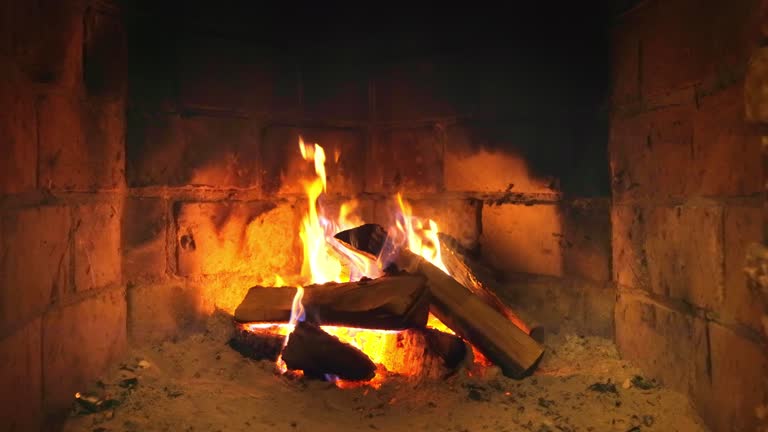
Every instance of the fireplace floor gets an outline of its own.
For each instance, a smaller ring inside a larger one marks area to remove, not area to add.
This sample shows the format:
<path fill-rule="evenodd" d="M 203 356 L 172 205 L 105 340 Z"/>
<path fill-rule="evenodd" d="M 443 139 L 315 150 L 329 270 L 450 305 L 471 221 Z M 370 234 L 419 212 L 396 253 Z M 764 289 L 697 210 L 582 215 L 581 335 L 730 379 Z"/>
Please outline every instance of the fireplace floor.
<path fill-rule="evenodd" d="M 115 366 L 101 381 L 101 387 L 121 402 L 114 410 L 86 415 L 74 415 L 65 422 L 64 431 L 251 431 L 255 430 L 328 432 L 369 430 L 406 431 L 423 430 L 468 431 L 706 431 L 687 398 L 663 387 L 644 389 L 628 385 L 639 370 L 620 358 L 613 343 L 603 338 L 554 335 L 544 342 L 548 351 L 535 375 L 519 381 L 505 378 L 494 368 L 487 368 L 484 373 L 469 376 L 466 370 L 445 380 L 414 382 L 401 378 L 390 378 L 377 390 L 366 388 L 339 389 L 330 383 L 275 376 L 273 362 L 247 360 L 226 345 L 229 323 L 212 319 L 207 331 L 172 342 L 134 349 L 121 367 Z M 127 390 L 117 385 L 122 379 L 137 377 L 136 387 Z"/>

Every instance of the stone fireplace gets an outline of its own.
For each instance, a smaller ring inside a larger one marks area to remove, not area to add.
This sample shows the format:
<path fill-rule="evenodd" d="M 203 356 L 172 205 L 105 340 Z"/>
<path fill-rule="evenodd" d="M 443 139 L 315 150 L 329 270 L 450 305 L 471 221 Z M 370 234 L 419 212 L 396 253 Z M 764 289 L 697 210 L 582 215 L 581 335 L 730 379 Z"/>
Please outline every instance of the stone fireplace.
<path fill-rule="evenodd" d="M 623 360 L 636 364 L 645 375 L 690 399 L 706 426 L 715 431 L 756 430 L 768 416 L 766 311 L 759 295 L 760 271 L 745 272 L 749 247 L 764 240 L 765 173 L 761 150 L 767 116 L 755 112 L 753 96 L 763 84 L 758 51 L 766 38 L 760 1 L 699 5 L 687 0 L 598 2 L 595 6 L 523 7 L 512 16 L 490 11 L 381 11 L 375 19 L 360 11 L 316 7 L 268 13 L 246 6 L 76 0 L 57 2 L 6 1 L 0 10 L 1 99 L 0 138 L 5 155 L 0 164 L 0 382 L 7 390 L 0 405 L 0 424 L 12 431 L 61 429 L 74 396 L 124 360 L 133 348 L 174 342 L 205 333 L 213 313 L 231 314 L 252 285 L 272 285 L 276 275 L 298 275 L 302 266 L 301 221 L 307 210 L 305 184 L 315 173 L 298 152 L 298 137 L 325 148 L 328 187 L 321 204 L 334 211 L 354 199 L 356 219 L 392 226 L 394 195 L 401 193 L 417 215 L 430 218 L 476 260 L 491 269 L 498 296 L 547 335 L 575 334 L 614 341 Z M 655 430 L 643 419 L 637 429 L 620 430 Z"/>

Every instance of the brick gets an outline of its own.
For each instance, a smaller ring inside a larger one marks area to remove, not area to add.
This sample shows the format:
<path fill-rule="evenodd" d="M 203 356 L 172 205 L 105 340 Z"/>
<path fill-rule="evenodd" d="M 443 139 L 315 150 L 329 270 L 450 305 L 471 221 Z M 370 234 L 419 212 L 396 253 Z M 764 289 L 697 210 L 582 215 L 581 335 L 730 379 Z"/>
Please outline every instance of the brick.
<path fill-rule="evenodd" d="M 757 430 L 758 422 L 755 413 L 756 408 L 768 400 L 768 390 L 765 386 L 768 369 L 768 357 L 764 347 L 749 340 L 714 322 L 708 322 L 711 363 L 711 385 L 699 387 L 694 398 L 703 416 L 713 430 L 732 431 Z"/>
<path fill-rule="evenodd" d="M 113 363 L 121 358 L 126 349 L 126 303 L 124 290 L 110 290 L 99 295 L 87 298 L 77 303 L 64 306 L 48 312 L 43 319 L 43 377 L 46 411 L 51 413 L 60 412 L 70 407 L 74 393 L 86 389 Z"/>
<path fill-rule="evenodd" d="M 421 127 L 410 129 L 396 129 L 377 132 L 369 152 L 366 174 L 366 191 L 392 193 L 400 191 L 415 192 L 435 192 L 443 189 L 443 168 L 444 140 L 440 131 L 430 127 Z"/>
<path fill-rule="evenodd" d="M 191 330 L 199 329 L 205 315 L 202 304 L 204 300 L 201 291 L 193 286 L 181 283 L 166 283 L 164 284 L 152 284 L 137 286 L 129 289 L 127 293 L 128 317 L 128 334 L 132 344 L 144 344 L 157 342 L 178 337 Z"/>
<path fill-rule="evenodd" d="M 487 192 L 491 193 L 511 190 L 516 192 L 539 193 L 553 192 L 547 179 L 538 178 L 531 173 L 524 156 L 515 151 L 515 142 L 499 141 L 480 132 L 477 126 L 456 125 L 448 128 L 446 134 L 446 143 L 444 175 L 445 189 L 451 191 Z"/>
<path fill-rule="evenodd" d="M 178 271 L 180 275 L 213 275 L 223 273 L 236 273 L 252 276 L 252 283 L 273 282 L 276 274 L 291 275 L 299 273 L 303 255 L 299 239 L 299 219 L 296 209 L 289 204 L 278 205 L 262 202 L 249 203 L 179 203 L 176 208 L 177 245 Z"/>
<path fill-rule="evenodd" d="M 428 119 L 457 114 L 454 102 L 447 97 L 446 88 L 440 85 L 448 68 L 441 68 L 435 61 L 422 61 L 405 63 L 392 66 L 387 70 L 381 71 L 381 77 L 375 81 L 376 89 L 375 112 L 379 121 L 407 121 Z"/>
<path fill-rule="evenodd" d="M 104 13 L 95 8 L 87 8 L 84 19 L 83 76 L 83 81 L 89 96 L 107 98 L 123 98 L 126 92 L 127 78 L 126 74 L 127 66 L 127 49 L 125 35 L 121 17 L 116 13 Z"/>
<path fill-rule="evenodd" d="M 611 208 L 612 261 L 613 279 L 618 285 L 631 288 L 644 289 L 650 291 L 651 284 L 645 243 L 647 228 L 648 210 L 637 206 L 621 205 L 614 204 Z"/>
<path fill-rule="evenodd" d="M 185 107 L 263 114 L 277 114 L 296 113 L 298 109 L 298 75 L 295 67 L 273 55 L 249 43 L 226 39 L 188 35 L 183 37 L 178 51 L 179 101 Z M 171 60 L 165 57 L 161 63 L 166 64 Z M 161 33 L 164 29 L 159 29 L 156 33 Z"/>
<path fill-rule="evenodd" d="M 495 267 L 507 273 L 515 272 L 559 276 L 563 276 L 562 247 L 560 239 L 562 235 L 561 216 L 557 206 L 544 204 L 531 206 L 510 204 L 496 206 L 484 206 L 482 210 L 482 223 L 481 246 L 483 256 Z"/>
<path fill-rule="evenodd" d="M 582 200 L 566 202 L 561 205 L 563 232 L 562 242 L 563 248 L 563 270 L 565 274 L 572 275 L 596 281 L 610 281 L 611 240 L 610 217 L 609 203 L 607 199 Z"/>
<path fill-rule="evenodd" d="M 745 324 L 759 332 L 762 327 L 760 320 L 761 312 L 760 302 L 754 297 L 754 293 L 749 289 L 745 272 L 747 264 L 747 251 L 750 244 L 760 241 L 763 235 L 762 216 L 762 211 L 761 207 L 729 206 L 725 208 L 724 228 L 725 250 L 725 286 L 723 307 L 717 311 L 726 314 L 729 320 L 735 320 Z"/>
<path fill-rule="evenodd" d="M 140 114 L 135 111 L 128 111 L 128 126 L 126 138 L 126 179 L 129 186 L 136 187 L 155 185 L 168 185 L 175 186 L 184 185 L 191 178 L 191 173 L 186 167 L 193 165 L 193 155 L 187 156 L 187 150 L 184 132 L 184 121 L 179 116 L 171 115 L 161 115 L 151 116 Z M 187 159 L 186 164 L 180 162 Z"/>
<path fill-rule="evenodd" d="M 41 430 L 42 396 L 41 331 L 41 321 L 38 317 L 14 333 L 0 340 L 0 384 L 5 389 L 0 396 L 0 417 L 3 421 L 4 430 L 21 432 L 26 431 Z"/>
<path fill-rule="evenodd" d="M 746 119 L 751 122 L 760 123 L 764 123 L 768 122 L 768 98 L 763 97 L 768 91 L 768 48 L 763 47 L 754 52 L 750 61 L 745 77 L 744 93 L 745 101 Z"/>
<path fill-rule="evenodd" d="M 165 200 L 157 198 L 150 198 L 128 197 L 125 202 L 122 221 L 121 232 L 122 268 L 126 283 L 131 284 L 144 280 L 156 280 L 165 276 L 167 269 L 167 247 L 168 205 Z"/>
<path fill-rule="evenodd" d="M 642 13 L 635 12 L 621 17 L 611 34 L 612 47 L 612 91 L 611 97 L 613 105 L 621 105 L 639 100 L 641 83 L 640 72 L 640 55 L 642 48 L 642 28 L 643 18 Z"/>
<path fill-rule="evenodd" d="M 0 248 L 0 262 L 2 266 L 0 275 L 0 330 L 39 315 L 68 289 L 68 282 L 71 274 L 70 263 L 70 219 L 69 210 L 64 207 L 40 207 L 4 213 L 2 219 L 2 248 Z"/>
<path fill-rule="evenodd" d="M 33 81 L 39 83 L 60 85 L 67 88 L 74 88 L 78 86 L 82 75 L 83 9 L 80 2 L 18 2 L 9 7 L 10 27 L 12 51 L 25 74 Z"/>
<path fill-rule="evenodd" d="M 307 145 L 316 143 L 323 147 L 326 157 L 325 167 L 327 178 L 327 195 L 353 196 L 363 191 L 365 162 L 365 136 L 362 130 L 354 129 L 268 127 L 264 133 L 263 159 L 265 174 L 263 189 L 265 194 L 283 193 L 305 195 L 305 182 L 314 180 L 316 176 L 313 162 L 304 160 L 299 150 L 299 136 L 301 135 Z"/>
<path fill-rule="evenodd" d="M 649 215 L 646 244 L 652 292 L 707 308 L 715 308 L 724 300 L 724 277 L 723 273 L 724 249 L 722 234 L 723 230 L 723 208 L 711 204 L 697 205 L 689 205 L 683 206 L 654 208 Z"/>
<path fill-rule="evenodd" d="M 343 68 L 339 69 L 335 63 L 329 63 L 315 64 L 311 63 L 302 69 L 301 75 L 303 111 L 308 118 L 336 121 L 355 121 L 359 122 L 368 120 L 369 115 L 368 86 L 368 80 L 363 72 L 354 68 Z"/>
<path fill-rule="evenodd" d="M 111 189 L 116 188 L 124 183 L 125 160 L 125 135 L 126 131 L 125 118 L 125 102 L 121 100 L 112 101 L 102 100 L 92 100 L 84 104 L 84 121 L 85 141 L 88 152 L 88 170 L 93 176 L 92 184 L 97 187 Z"/>
<path fill-rule="evenodd" d="M 650 197 L 657 199 L 694 194 L 698 192 L 700 183 L 694 172 L 698 169 L 693 158 L 695 154 L 693 121 L 694 115 L 693 105 L 686 105 L 657 110 L 627 118 L 614 117 L 611 123 L 609 146 L 610 162 L 614 196 L 618 201 Z"/>
<path fill-rule="evenodd" d="M 760 135 L 755 128 L 746 124 L 744 117 L 744 86 L 740 83 L 716 93 L 699 97 L 699 109 L 694 116 L 694 141 L 693 156 L 691 162 L 693 169 L 688 170 L 691 184 L 699 186 L 689 188 L 689 193 L 695 193 L 711 195 L 747 195 L 762 192 L 764 187 L 764 174 L 761 160 L 759 156 L 761 151 Z M 736 165 L 741 168 L 733 169 Z"/>
<path fill-rule="evenodd" d="M 121 236 L 120 227 L 120 208 L 113 204 L 82 205 L 75 209 L 74 222 L 75 229 L 74 234 L 75 257 L 74 262 L 74 276 L 75 288 L 77 292 L 104 287 L 120 283 L 122 274 L 120 240 Z"/>
<path fill-rule="evenodd" d="M 477 247 L 480 234 L 479 218 L 481 202 L 464 199 L 422 199 L 414 200 L 404 197 L 405 202 L 412 207 L 412 216 L 422 219 L 426 223 L 426 219 L 431 219 L 437 224 L 439 232 L 444 233 L 458 240 L 461 245 L 469 249 Z M 374 217 L 372 221 L 381 225 L 388 229 L 394 228 L 396 219 L 402 213 L 396 200 L 393 198 L 376 202 Z"/>
<path fill-rule="evenodd" d="M 708 381 L 707 362 L 708 357 L 706 323 L 702 320 L 640 299 L 621 294 L 618 299 L 615 310 L 616 342 L 623 358 L 633 362 L 652 377 L 659 379 L 670 388 L 690 394 L 692 390 Z"/>
<path fill-rule="evenodd" d="M 14 65 L 0 57 L 0 66 L 3 70 L 0 85 L 0 103 L 4 108 L 4 115 L 0 117 L 0 148 L 4 154 L 0 161 L 0 193 L 18 193 L 33 190 L 37 185 L 37 174 L 36 163 L 38 156 L 36 118 L 34 97 L 20 79 Z"/>

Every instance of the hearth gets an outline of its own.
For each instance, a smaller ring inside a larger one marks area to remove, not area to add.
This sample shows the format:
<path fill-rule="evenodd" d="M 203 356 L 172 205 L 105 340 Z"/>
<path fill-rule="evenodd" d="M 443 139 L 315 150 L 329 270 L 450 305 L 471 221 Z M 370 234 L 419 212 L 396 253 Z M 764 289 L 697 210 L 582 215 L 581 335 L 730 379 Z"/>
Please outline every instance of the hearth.
<path fill-rule="evenodd" d="M 563 5 L 514 5 L 514 11 L 484 10 L 478 5 L 428 7 L 379 5 L 373 11 L 322 4 L 268 10 L 258 4 L 87 0 L 28 2 L 13 0 L 0 5 L 0 96 L 5 113 L 0 120 L 0 364 L 0 384 L 9 390 L 0 403 L 0 430 L 376 430 L 762 430 L 768 417 L 765 220 L 765 84 L 768 80 L 764 2 L 610 1 Z"/>

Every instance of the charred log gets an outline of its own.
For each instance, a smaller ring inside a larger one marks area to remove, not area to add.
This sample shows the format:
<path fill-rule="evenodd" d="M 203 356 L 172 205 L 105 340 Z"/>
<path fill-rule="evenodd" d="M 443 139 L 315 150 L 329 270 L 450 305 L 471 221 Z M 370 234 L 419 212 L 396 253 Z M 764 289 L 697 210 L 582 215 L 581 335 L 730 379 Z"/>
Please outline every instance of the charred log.
<path fill-rule="evenodd" d="M 308 286 L 304 290 L 303 304 L 308 322 L 316 324 L 378 329 L 401 329 L 424 326 L 427 319 L 429 304 L 425 278 L 417 275 L 405 275 L 401 276 L 387 276 L 374 280 L 365 280 L 347 283 L 332 283 Z M 235 312 L 235 319 L 239 322 L 286 322 L 290 319 L 292 302 L 297 288 L 287 287 L 257 287 L 250 288 L 246 296 Z"/>

